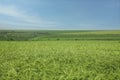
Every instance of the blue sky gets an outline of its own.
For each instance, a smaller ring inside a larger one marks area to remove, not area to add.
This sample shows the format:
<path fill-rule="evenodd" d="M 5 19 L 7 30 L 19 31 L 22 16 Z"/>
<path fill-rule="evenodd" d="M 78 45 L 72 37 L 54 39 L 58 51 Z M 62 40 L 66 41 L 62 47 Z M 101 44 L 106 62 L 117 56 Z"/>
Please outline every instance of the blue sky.
<path fill-rule="evenodd" d="M 0 29 L 37 29 L 44 30 L 63 29 L 78 30 L 78 29 L 82 30 L 105 29 L 120 29 L 120 0 L 0 0 Z"/>

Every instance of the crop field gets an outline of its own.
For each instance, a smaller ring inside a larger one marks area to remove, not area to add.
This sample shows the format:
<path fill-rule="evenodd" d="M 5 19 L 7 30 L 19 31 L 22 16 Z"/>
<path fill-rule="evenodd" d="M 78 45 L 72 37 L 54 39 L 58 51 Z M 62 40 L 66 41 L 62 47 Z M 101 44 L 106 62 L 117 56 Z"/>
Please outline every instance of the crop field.
<path fill-rule="evenodd" d="M 55 40 L 59 41 L 57 40 L 62 41 L 60 40 L 64 41 L 67 40 L 65 41 L 71 40 L 69 41 L 74 40 L 72 41 L 77 40 L 120 40 L 120 30 L 106 30 L 108 31 L 102 30 L 87 30 L 89 31 L 85 30 L 87 31 L 83 30 L 62 30 L 64 31 L 60 30 L 49 30 L 33 31 L 34 30 L 30 31 L 29 30 L 27 31 L 18 30 L 14 31 L 6 30 L 0 30 L 0 41 L 54 41 L 52 40 L 57 41 Z"/>
<path fill-rule="evenodd" d="M 0 33 L 0 80 L 120 80 L 120 30 L 106 31 L 9 31 L 5 31 L 1 30 Z"/>

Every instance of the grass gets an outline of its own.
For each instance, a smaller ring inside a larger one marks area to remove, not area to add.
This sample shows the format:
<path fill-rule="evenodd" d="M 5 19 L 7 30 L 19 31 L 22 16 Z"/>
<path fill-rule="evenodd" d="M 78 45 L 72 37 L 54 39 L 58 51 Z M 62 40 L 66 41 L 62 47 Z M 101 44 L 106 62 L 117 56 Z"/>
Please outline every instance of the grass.
<path fill-rule="evenodd" d="M 120 42 L 118 41 L 101 41 L 95 40 L 93 41 L 20 41 L 22 42 L 16 41 L 0 41 L 0 79 L 3 80 L 120 80 Z"/>
<path fill-rule="evenodd" d="M 86 31 L 82 30 L 61 31 L 57 30 L 43 31 L 36 31 L 8 30 L 0 30 L 0 80 L 120 80 L 120 30 L 90 30 Z"/>

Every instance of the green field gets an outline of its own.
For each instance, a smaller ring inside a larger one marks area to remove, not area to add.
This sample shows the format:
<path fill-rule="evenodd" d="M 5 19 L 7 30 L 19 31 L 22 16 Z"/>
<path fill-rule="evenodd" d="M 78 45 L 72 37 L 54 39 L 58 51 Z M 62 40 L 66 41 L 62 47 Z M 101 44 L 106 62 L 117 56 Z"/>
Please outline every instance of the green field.
<path fill-rule="evenodd" d="M 103 30 L 95 31 L 44 31 L 5 31 L 1 30 L 0 33 L 0 80 L 120 80 L 120 30 L 110 31 L 101 31 Z"/>
<path fill-rule="evenodd" d="M 12 30 L 14 31 L 10 30 L 12 31 L 8 30 L 0 30 L 0 41 L 51 41 L 49 40 L 53 41 L 54 39 L 54 41 L 58 40 L 56 41 L 60 40 L 64 41 L 67 40 L 65 41 L 72 40 L 120 40 L 120 30 L 106 30 L 108 31 L 102 30 L 87 30 L 89 31 L 81 30 L 70 30 L 72 31 L 68 30 L 49 30 L 33 31 L 33 30 L 31 31 L 27 30 L 29 31 L 15 30 L 17 31 Z"/>

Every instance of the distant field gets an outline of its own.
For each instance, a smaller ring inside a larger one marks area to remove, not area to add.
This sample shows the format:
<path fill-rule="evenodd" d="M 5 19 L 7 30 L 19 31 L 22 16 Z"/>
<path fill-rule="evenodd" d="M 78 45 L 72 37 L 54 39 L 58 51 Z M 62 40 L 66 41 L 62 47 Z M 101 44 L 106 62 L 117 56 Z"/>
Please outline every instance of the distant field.
<path fill-rule="evenodd" d="M 120 40 L 120 30 L 105 30 L 107 31 L 103 30 L 93 30 L 83 31 L 85 30 L 81 31 L 83 30 L 79 31 L 81 30 L 76 31 L 70 30 L 72 31 L 67 30 L 69 31 L 65 30 L 67 31 L 52 30 L 44 31 L 46 30 L 42 31 L 13 31 L 7 30 L 9 31 L 2 31 L 1 29 L 0 34 L 0 40 L 3 41 L 1 40 L 5 41 L 3 40 L 10 41 L 33 41 L 31 40 L 37 41 L 41 41 L 48 40 L 46 41 L 52 40 L 56 41 L 57 40 Z"/>
<path fill-rule="evenodd" d="M 101 30 L 97 31 L 49 31 L 5 31 L 1 30 L 0 33 L 0 80 L 120 80 L 120 30 L 112 31 L 105 31 Z"/>

